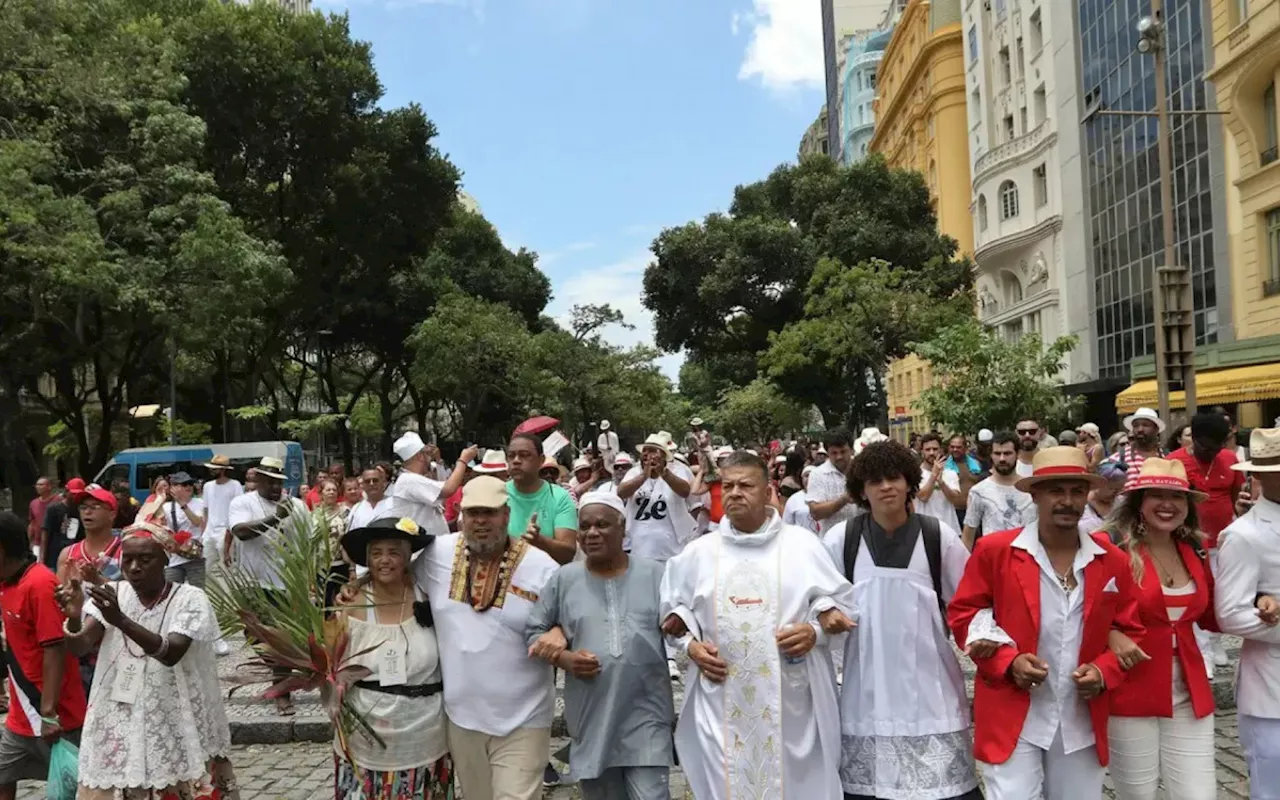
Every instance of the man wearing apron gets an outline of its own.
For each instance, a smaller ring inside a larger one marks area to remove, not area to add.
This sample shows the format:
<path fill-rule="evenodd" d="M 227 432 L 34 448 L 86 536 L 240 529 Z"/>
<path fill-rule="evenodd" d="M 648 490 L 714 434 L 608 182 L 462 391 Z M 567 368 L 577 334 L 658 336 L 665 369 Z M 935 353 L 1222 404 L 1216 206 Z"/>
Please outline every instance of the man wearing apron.
<path fill-rule="evenodd" d="M 858 626 L 848 634 L 844 652 L 844 675 L 840 700 L 842 743 L 840 778 L 846 800 L 980 800 L 964 679 L 945 624 L 943 605 L 956 591 L 969 555 L 954 527 L 931 516 L 915 514 L 913 504 L 922 475 L 916 458 L 905 445 L 893 440 L 870 443 L 854 458 L 848 476 L 848 495 L 868 511 L 830 529 L 823 542 L 840 570 L 853 583 Z"/>

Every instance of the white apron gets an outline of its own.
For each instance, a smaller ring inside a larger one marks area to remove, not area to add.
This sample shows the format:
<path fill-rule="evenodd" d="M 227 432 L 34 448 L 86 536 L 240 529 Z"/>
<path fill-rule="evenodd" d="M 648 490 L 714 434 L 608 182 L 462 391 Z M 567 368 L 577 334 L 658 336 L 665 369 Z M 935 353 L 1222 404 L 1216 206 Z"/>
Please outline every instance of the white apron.
<path fill-rule="evenodd" d="M 841 780 L 845 792 L 887 799 L 937 800 L 959 796 L 976 787 L 968 704 L 962 670 L 943 626 L 921 534 L 917 539 L 908 569 L 879 568 L 861 538 L 853 576 L 855 608 L 860 609 L 857 627 L 847 637 L 841 698 L 842 741 Z"/>

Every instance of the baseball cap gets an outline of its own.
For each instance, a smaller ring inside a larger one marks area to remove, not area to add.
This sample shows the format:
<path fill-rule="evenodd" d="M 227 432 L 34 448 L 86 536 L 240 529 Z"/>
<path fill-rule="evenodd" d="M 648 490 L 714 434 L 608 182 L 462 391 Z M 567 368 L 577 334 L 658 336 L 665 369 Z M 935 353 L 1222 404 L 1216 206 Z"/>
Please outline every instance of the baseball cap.
<path fill-rule="evenodd" d="M 508 504 L 508 496 L 505 482 L 488 475 L 483 475 L 473 479 L 463 487 L 463 495 L 460 505 L 461 509 L 479 508 L 496 509 L 504 507 Z"/>
<path fill-rule="evenodd" d="M 117 501 L 113 493 L 108 489 L 94 483 L 87 486 L 80 494 L 81 502 L 85 499 L 91 498 L 107 506 L 113 512 L 118 509 Z"/>

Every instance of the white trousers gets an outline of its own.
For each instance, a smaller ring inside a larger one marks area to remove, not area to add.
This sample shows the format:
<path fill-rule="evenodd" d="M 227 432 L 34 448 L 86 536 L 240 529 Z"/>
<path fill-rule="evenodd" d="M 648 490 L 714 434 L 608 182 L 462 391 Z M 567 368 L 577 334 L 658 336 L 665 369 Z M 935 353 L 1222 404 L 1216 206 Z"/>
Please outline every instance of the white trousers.
<path fill-rule="evenodd" d="M 1112 716 L 1109 721 L 1110 772 L 1118 800 L 1214 800 L 1216 796 L 1214 715 L 1196 719 L 1189 700 L 1174 706 L 1172 718 Z M 1159 795 L 1158 784 L 1163 781 L 1165 793 Z"/>
<path fill-rule="evenodd" d="M 1020 739 L 1009 759 L 1002 764 L 979 763 L 984 780 L 987 800 L 1029 800 L 1042 797 L 1046 800 L 1101 800 L 1105 771 L 1098 761 L 1096 747 L 1092 746 L 1069 754 L 1065 753 L 1060 729 L 1048 751 Z"/>
<path fill-rule="evenodd" d="M 1280 800 L 1280 719 L 1257 717 L 1239 714 L 1237 718 L 1240 742 L 1245 752 L 1249 770 L 1251 800 Z"/>

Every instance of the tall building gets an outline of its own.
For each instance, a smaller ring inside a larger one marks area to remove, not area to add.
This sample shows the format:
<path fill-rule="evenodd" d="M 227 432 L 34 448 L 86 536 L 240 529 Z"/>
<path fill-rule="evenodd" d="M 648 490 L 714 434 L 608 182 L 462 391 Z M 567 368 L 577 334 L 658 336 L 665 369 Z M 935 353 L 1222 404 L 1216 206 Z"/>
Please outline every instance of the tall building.
<path fill-rule="evenodd" d="M 841 142 L 838 150 L 841 161 L 847 165 L 860 160 L 868 154 L 875 120 L 876 75 L 884 50 L 892 36 L 892 28 L 881 30 L 863 31 L 849 37 L 841 76 L 840 117 L 840 130 Z"/>
<path fill-rule="evenodd" d="M 1277 109 L 1277 83 L 1280 79 L 1280 0 L 1212 0 L 1213 68 L 1207 73 L 1224 116 L 1209 123 L 1225 128 L 1226 239 L 1230 265 L 1231 324 L 1235 341 L 1207 345 L 1198 352 L 1197 401 L 1200 406 L 1219 405 L 1232 406 L 1241 427 L 1269 426 L 1280 414 L 1280 158 L 1280 114 Z M 1153 384 L 1154 364 L 1134 363 L 1135 377 L 1146 377 Z M 1171 406 L 1181 405 L 1184 399 L 1178 394 L 1171 396 Z"/>
<path fill-rule="evenodd" d="M 1069 216 L 1070 228 L 1064 222 L 1064 196 L 1077 205 L 1079 195 L 1063 195 L 1063 161 L 1059 152 L 1060 87 L 1074 97 L 1074 59 L 1069 59 L 1070 68 L 1060 80 L 1054 54 L 1062 47 L 1070 48 L 1075 35 L 1070 7 L 1036 0 L 998 0 L 992 3 L 966 2 L 964 22 L 969 144 L 971 156 L 975 275 L 979 319 L 1011 341 L 1034 331 L 1048 343 L 1067 333 L 1088 334 L 1087 310 L 1067 305 L 1068 265 L 1083 263 L 1084 229 L 1080 215 Z M 1087 344 L 1068 357 L 1063 379 L 1086 381 L 1093 377 Z M 1078 116 L 1067 112 L 1066 126 L 1078 126 Z M 1071 320 L 1073 310 L 1081 320 Z"/>
<path fill-rule="evenodd" d="M 1138 52 L 1137 21 L 1150 12 L 1149 0 L 1077 0 L 1073 5 L 1080 38 L 1080 99 L 1076 110 L 1082 120 L 1083 191 L 1089 243 L 1088 282 L 1080 288 L 1094 314 L 1092 342 L 1098 378 L 1085 388 L 1088 417 L 1102 423 L 1114 422 L 1116 412 L 1130 411 L 1137 393 L 1115 394 L 1138 376 L 1135 360 L 1149 360 L 1156 346 L 1152 290 L 1156 269 L 1164 260 L 1157 121 L 1154 117 L 1101 115 L 1096 110 L 1150 111 L 1155 108 L 1154 57 Z M 1222 157 L 1224 145 L 1219 123 L 1204 114 L 1184 113 L 1172 117 L 1173 190 L 1176 258 L 1191 271 L 1195 311 L 1195 342 L 1199 348 L 1232 338 L 1225 204 L 1226 187 Z M 1214 109 L 1215 97 L 1205 77 L 1214 52 L 1204 2 L 1165 2 L 1164 34 L 1170 109 L 1178 113 Z"/>
<path fill-rule="evenodd" d="M 800 159 L 813 155 L 831 155 L 829 135 L 829 122 L 827 108 L 824 104 L 818 116 L 802 136 L 798 154 Z"/>
<path fill-rule="evenodd" d="M 830 145 L 830 155 L 837 160 L 841 160 L 842 122 L 839 110 L 842 106 L 843 80 L 846 73 L 845 62 L 848 52 L 848 41 L 859 32 L 873 27 L 879 13 L 874 10 L 875 3 L 871 0 L 820 0 L 824 55 L 824 78 L 827 109 L 833 110 L 826 120 L 826 137 Z M 892 16 L 895 8 L 906 5 L 906 0 L 882 0 L 888 7 L 886 14 Z"/>
<path fill-rule="evenodd" d="M 965 59 L 962 27 L 961 0 L 908 0 L 881 58 L 877 74 L 874 129 L 868 150 L 882 154 L 891 166 L 915 170 L 923 173 L 935 207 L 940 231 L 956 239 L 963 254 L 973 253 L 973 222 L 969 211 L 971 188 L 968 139 L 953 133 L 967 130 Z M 913 432 L 927 429 L 929 423 L 912 403 L 931 382 L 929 366 L 913 355 L 891 364 L 885 386 L 893 437 L 904 440 Z M 911 387 L 911 392 L 900 391 L 898 387 Z"/>

